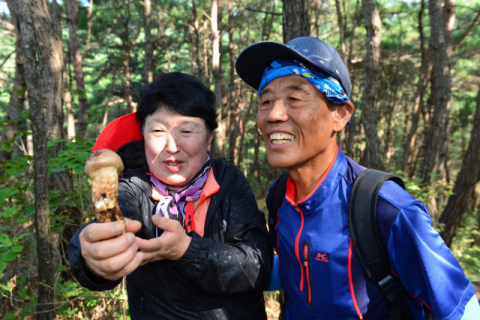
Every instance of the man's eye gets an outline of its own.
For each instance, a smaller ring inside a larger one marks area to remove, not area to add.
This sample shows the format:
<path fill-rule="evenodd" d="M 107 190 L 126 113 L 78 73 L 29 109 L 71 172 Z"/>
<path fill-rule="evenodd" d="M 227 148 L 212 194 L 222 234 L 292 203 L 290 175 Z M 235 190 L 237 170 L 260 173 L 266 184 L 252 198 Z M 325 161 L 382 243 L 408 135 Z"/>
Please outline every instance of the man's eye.
<path fill-rule="evenodd" d="M 264 105 L 269 104 L 273 101 L 269 100 L 266 100 L 262 102 L 261 101 L 261 105 Z"/>
<path fill-rule="evenodd" d="M 293 102 L 298 101 L 300 100 L 295 97 L 290 97 L 289 100 Z"/>

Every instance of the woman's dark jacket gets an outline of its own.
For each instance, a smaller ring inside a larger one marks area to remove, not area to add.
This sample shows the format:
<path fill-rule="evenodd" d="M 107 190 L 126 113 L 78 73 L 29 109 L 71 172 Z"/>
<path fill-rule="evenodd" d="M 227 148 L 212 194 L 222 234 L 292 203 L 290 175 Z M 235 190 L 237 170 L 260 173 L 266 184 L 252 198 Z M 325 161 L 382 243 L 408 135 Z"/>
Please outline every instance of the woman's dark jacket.
<path fill-rule="evenodd" d="M 151 262 L 138 268 L 126 278 L 130 313 L 133 319 L 266 319 L 265 308 L 262 289 L 268 280 L 272 262 L 273 252 L 269 243 L 264 214 L 258 210 L 252 190 L 246 178 L 235 166 L 227 164 L 224 158 L 212 161 L 213 174 L 221 189 L 212 196 L 207 213 L 203 238 L 193 231 L 191 244 L 183 256 L 177 261 L 166 260 Z M 119 184 L 119 204 L 124 216 L 142 222 L 142 229 L 135 235 L 145 239 L 154 238 L 157 231 L 151 220 L 157 202 L 152 199 L 152 188 L 148 174 L 129 171 L 121 178 Z M 91 290 L 99 291 L 112 289 L 119 284 L 121 280 L 111 281 L 93 275 L 82 260 L 79 236 L 84 226 L 76 232 L 69 245 L 69 254 L 71 266 L 76 278 L 81 285 Z"/>

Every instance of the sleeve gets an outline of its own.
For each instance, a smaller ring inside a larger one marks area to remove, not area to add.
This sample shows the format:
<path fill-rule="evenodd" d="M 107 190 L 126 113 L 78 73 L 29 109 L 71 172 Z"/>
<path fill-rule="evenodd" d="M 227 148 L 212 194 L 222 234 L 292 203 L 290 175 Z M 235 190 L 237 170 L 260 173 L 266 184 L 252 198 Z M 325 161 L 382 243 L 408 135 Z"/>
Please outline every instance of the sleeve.
<path fill-rule="evenodd" d="M 420 302 L 433 313 L 436 320 L 451 319 L 461 319 L 467 304 L 475 293 L 475 289 L 469 280 L 465 275 L 460 265 L 436 230 L 432 226 L 430 216 L 424 204 L 418 201 L 412 201 L 410 204 L 400 209 L 399 213 L 392 226 L 388 242 L 388 249 L 392 265 L 393 272 L 398 276 L 407 292 L 416 302 Z"/>
<path fill-rule="evenodd" d="M 194 231 L 190 246 L 182 257 L 175 263 L 177 268 L 191 281 L 210 293 L 227 293 L 227 294 L 257 290 L 261 290 L 267 283 L 273 261 L 273 250 L 269 243 L 264 214 L 258 210 L 253 192 L 245 177 L 238 171 L 238 178 L 232 191 L 223 199 L 223 210 L 231 210 L 227 213 L 224 213 L 224 217 L 228 216 L 228 222 L 224 240 L 220 241 L 201 237 Z M 224 226 L 217 226 L 218 229 Z"/>
<path fill-rule="evenodd" d="M 86 288 L 93 291 L 101 291 L 113 289 L 115 287 L 121 282 L 121 279 L 114 281 L 107 280 L 92 273 L 86 265 L 83 257 L 81 253 L 81 247 L 79 239 L 79 235 L 85 227 L 91 223 L 96 223 L 96 220 L 86 224 L 79 228 L 70 241 L 68 247 L 69 260 L 74 276 L 81 285 Z M 129 218 L 139 220 L 139 207 L 135 197 L 133 196 L 132 189 L 125 183 L 119 183 L 119 204 L 123 215 Z"/>

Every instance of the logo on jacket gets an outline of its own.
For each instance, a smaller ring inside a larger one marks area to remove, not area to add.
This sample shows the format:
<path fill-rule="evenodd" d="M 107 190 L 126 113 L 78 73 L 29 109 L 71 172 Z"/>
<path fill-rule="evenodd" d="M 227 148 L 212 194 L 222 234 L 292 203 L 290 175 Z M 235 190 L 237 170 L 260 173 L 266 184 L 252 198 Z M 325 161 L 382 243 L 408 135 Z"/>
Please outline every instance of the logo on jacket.
<path fill-rule="evenodd" d="M 323 262 L 329 262 L 329 261 L 328 257 L 326 253 L 324 254 L 318 253 L 315 259 L 315 260 Z"/>

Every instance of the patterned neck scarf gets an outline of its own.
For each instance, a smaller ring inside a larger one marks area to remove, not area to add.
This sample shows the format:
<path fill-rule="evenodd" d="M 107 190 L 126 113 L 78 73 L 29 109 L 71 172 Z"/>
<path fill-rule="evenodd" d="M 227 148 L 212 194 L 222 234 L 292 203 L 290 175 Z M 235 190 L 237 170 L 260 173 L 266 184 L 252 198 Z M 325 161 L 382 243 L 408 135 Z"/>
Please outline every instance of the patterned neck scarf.
<path fill-rule="evenodd" d="M 187 185 L 178 191 L 170 190 L 167 185 L 156 178 L 152 174 L 150 178 L 161 195 L 164 196 L 157 205 L 156 210 L 156 215 L 162 216 L 171 219 L 178 220 L 185 228 L 185 219 L 187 211 L 187 206 L 201 197 L 202 190 L 207 178 L 207 173 L 211 166 L 211 160 L 209 155 L 207 153 L 207 158 L 204 165 L 197 175 Z"/>

